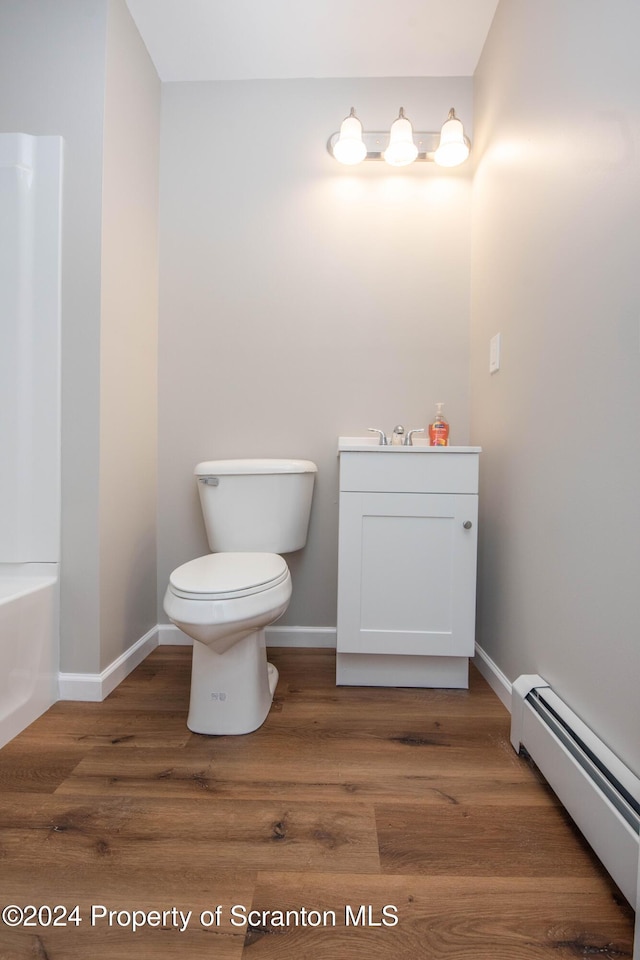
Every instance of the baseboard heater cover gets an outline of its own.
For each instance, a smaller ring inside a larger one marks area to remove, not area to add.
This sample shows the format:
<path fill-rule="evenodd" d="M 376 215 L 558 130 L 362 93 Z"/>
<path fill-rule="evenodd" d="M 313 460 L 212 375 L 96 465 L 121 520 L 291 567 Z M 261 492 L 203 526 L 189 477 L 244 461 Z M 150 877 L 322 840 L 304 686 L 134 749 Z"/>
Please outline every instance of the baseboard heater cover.
<path fill-rule="evenodd" d="M 640 781 L 569 707 L 558 697 L 542 677 L 535 675 L 521 675 L 512 686 L 511 743 L 518 754 L 524 748 L 535 763 L 624 895 L 635 909 L 637 896 L 640 835 Z"/>

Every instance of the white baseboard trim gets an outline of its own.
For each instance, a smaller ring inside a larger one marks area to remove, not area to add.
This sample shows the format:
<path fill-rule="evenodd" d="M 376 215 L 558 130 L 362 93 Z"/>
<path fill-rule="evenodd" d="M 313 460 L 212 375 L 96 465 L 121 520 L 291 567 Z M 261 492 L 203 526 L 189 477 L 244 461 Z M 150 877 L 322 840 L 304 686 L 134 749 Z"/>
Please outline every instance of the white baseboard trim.
<path fill-rule="evenodd" d="M 194 641 L 173 624 L 158 624 L 152 628 L 126 651 L 99 674 L 58 673 L 59 699 L 96 702 L 104 700 L 131 671 L 136 667 L 159 645 L 180 645 L 191 646 Z M 331 627 L 275 626 L 265 628 L 267 647 L 314 648 L 336 648 L 336 628 Z M 511 712 L 511 683 L 485 651 L 476 643 L 474 664 L 507 709 Z"/>
<path fill-rule="evenodd" d="M 329 648 L 336 648 L 336 629 L 331 627 L 276 626 L 266 627 L 265 633 L 267 647 L 277 646 L 297 648 L 312 648 L 316 647 Z M 159 645 L 192 645 L 193 641 L 173 624 L 159 624 L 157 628 L 159 636 Z"/>
<path fill-rule="evenodd" d="M 158 644 L 158 625 L 151 629 L 99 674 L 59 673 L 58 677 L 59 699 L 80 701 L 101 702 L 125 679 L 127 675 L 145 659 Z"/>
<path fill-rule="evenodd" d="M 193 646 L 193 639 L 184 634 L 178 627 L 173 624 L 159 624 L 157 628 L 160 646 L 167 645 L 176 645 Z"/>
<path fill-rule="evenodd" d="M 506 708 L 511 712 L 512 689 L 512 685 L 506 676 L 484 650 L 476 643 L 475 652 L 474 665 L 489 684 Z"/>
<path fill-rule="evenodd" d="M 275 625 L 265 629 L 267 647 L 318 648 L 336 648 L 336 627 L 279 626 Z"/>

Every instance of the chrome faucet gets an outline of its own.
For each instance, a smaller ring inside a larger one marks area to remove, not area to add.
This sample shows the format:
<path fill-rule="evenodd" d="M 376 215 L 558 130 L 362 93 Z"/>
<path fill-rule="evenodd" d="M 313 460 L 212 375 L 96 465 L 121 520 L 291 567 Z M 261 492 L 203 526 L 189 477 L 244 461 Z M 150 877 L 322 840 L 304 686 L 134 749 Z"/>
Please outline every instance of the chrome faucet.
<path fill-rule="evenodd" d="M 413 446 L 413 435 L 417 433 L 424 433 L 424 428 L 414 428 L 416 429 L 409 430 L 406 435 L 404 441 L 404 446 Z"/>
<path fill-rule="evenodd" d="M 377 433 L 379 436 L 379 445 L 385 446 L 389 445 L 389 441 L 383 430 L 376 428 L 366 428 L 371 432 Z"/>
<path fill-rule="evenodd" d="M 382 429 L 374 428 L 366 428 L 371 432 L 378 434 L 379 440 L 379 445 L 383 446 L 394 445 L 413 446 L 413 435 L 417 433 L 424 433 L 424 428 L 416 428 L 405 432 L 403 425 L 396 425 L 393 430 L 392 437 L 388 438 Z"/>
<path fill-rule="evenodd" d="M 393 429 L 392 439 L 391 441 L 392 445 L 403 445 L 403 443 L 406 443 L 406 439 L 402 440 L 405 436 L 405 431 L 403 425 L 396 425 Z"/>

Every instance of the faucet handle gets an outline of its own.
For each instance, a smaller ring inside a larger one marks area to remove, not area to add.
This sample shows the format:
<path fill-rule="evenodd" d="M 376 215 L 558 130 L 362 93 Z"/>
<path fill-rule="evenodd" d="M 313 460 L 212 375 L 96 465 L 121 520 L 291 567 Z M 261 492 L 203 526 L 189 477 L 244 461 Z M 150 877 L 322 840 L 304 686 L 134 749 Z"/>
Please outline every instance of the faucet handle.
<path fill-rule="evenodd" d="M 416 433 L 425 432 L 425 428 L 415 428 L 408 431 L 405 437 L 404 441 L 404 445 L 413 446 L 413 435 Z"/>
<path fill-rule="evenodd" d="M 377 433 L 379 436 L 379 445 L 388 445 L 389 443 L 388 439 L 385 434 L 384 431 L 377 428 L 366 428 L 371 432 Z"/>

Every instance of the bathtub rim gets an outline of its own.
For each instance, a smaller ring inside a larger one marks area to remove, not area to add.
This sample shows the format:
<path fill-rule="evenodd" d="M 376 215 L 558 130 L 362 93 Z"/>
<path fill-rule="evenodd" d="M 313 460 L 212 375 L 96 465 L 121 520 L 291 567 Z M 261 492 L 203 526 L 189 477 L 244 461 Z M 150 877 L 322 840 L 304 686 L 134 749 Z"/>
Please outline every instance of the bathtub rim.
<path fill-rule="evenodd" d="M 3 575 L 0 569 L 0 606 L 7 604 L 33 593 L 50 586 L 54 586 L 57 582 L 57 577 L 50 575 L 21 575 L 9 576 Z"/>

